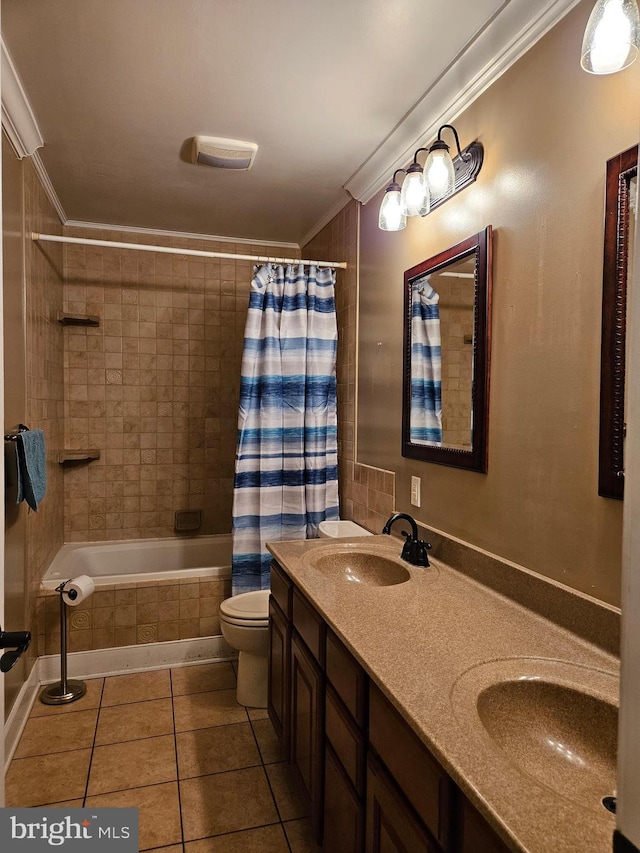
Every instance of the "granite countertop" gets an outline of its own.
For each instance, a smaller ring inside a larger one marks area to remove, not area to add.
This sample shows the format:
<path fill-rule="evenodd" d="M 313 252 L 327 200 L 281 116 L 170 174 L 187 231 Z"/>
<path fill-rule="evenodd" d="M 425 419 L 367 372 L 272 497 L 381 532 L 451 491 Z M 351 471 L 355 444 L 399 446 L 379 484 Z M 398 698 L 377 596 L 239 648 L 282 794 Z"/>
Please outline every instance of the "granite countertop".
<path fill-rule="evenodd" d="M 417 568 L 402 562 L 411 575 L 409 582 L 388 586 L 373 586 L 327 577 L 311 564 L 321 554 L 340 547 L 399 560 L 402 541 L 383 535 L 358 539 L 289 541 L 268 544 L 269 551 L 306 596 L 469 799 L 477 807 L 512 850 L 532 853 L 601 853 L 611 850 L 615 820 L 594 797 L 587 806 L 578 799 L 569 775 L 566 797 L 517 766 L 486 732 L 475 711 L 475 694 L 485 685 L 504 681 L 558 679 L 575 685 L 617 704 L 619 659 L 432 557 L 430 568 Z M 605 790 L 600 796 L 614 795 L 614 790 Z"/>

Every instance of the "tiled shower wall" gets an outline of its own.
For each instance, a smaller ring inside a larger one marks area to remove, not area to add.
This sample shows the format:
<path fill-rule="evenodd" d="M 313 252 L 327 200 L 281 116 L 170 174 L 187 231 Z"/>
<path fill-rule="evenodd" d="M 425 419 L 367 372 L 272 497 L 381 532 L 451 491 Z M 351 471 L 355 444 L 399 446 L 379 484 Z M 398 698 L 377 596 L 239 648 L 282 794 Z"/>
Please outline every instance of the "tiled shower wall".
<path fill-rule="evenodd" d="M 341 517 L 355 521 L 373 532 L 380 533 L 385 521 L 393 511 L 395 500 L 395 475 L 391 472 L 356 463 L 357 380 L 358 255 L 359 237 L 359 203 L 351 200 L 303 249 L 303 256 L 323 260 L 347 261 L 347 270 L 337 270 L 336 299 L 339 343 L 337 365 L 338 399 L 338 449 Z"/>
<path fill-rule="evenodd" d="M 27 426 L 44 430 L 46 445 L 47 479 L 47 494 L 36 513 L 24 508 L 26 515 L 26 565 L 30 629 L 35 633 L 37 604 L 42 575 L 63 543 L 64 484 L 62 471 L 58 463 L 58 452 L 63 446 L 63 330 L 56 320 L 63 304 L 63 261 L 61 248 L 52 244 L 43 248 L 31 240 L 31 231 L 58 234 L 62 231 L 59 220 L 46 195 L 36 172 L 29 159 L 25 157 L 23 174 L 25 253 L 26 306 L 26 338 Z M 33 657 L 44 652 L 33 643 L 28 654 Z"/>
<path fill-rule="evenodd" d="M 64 354 L 66 447 L 70 449 L 99 448 L 101 459 L 88 463 L 71 463 L 65 469 L 65 540 L 70 542 L 174 536 L 174 511 L 191 508 L 202 509 L 202 533 L 226 533 L 230 531 L 240 369 L 244 330 L 252 272 L 252 262 L 182 256 L 122 249 L 67 245 L 65 249 L 65 310 L 73 314 L 99 316 L 99 328 L 73 326 L 66 329 Z M 105 230 L 64 227 L 65 235 L 244 254 L 299 256 L 292 248 L 180 238 L 167 238 Z"/>

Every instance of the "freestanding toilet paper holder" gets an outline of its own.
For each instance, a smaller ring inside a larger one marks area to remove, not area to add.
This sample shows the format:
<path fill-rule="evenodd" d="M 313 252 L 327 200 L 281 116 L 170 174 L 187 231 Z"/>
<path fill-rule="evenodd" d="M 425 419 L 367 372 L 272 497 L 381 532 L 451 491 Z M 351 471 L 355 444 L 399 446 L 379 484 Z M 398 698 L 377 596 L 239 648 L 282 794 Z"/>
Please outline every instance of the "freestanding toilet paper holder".
<path fill-rule="evenodd" d="M 60 594 L 60 666 L 61 678 L 59 682 L 44 687 L 40 694 L 40 702 L 49 705 L 60 705 L 75 701 L 83 696 L 86 692 L 86 685 L 84 681 L 67 679 L 67 607 L 63 595 L 66 584 L 70 582 L 70 578 L 62 583 L 54 590 Z M 74 589 L 68 593 L 72 597 L 78 596 Z"/>

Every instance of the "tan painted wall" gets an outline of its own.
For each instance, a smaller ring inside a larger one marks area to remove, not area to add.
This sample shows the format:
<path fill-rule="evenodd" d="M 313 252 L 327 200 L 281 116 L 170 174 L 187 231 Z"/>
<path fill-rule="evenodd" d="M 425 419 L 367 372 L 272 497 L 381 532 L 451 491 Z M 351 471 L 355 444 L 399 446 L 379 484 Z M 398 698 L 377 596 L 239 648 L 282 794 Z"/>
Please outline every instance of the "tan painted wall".
<path fill-rule="evenodd" d="M 396 509 L 411 511 L 425 523 L 613 604 L 619 603 L 622 504 L 597 495 L 598 425 L 604 185 L 606 160 L 637 142 L 637 112 L 640 101 L 640 63 L 617 75 L 596 78 L 581 71 L 578 60 L 581 39 L 592 2 L 585 0 L 455 121 L 463 145 L 477 138 L 485 145 L 485 163 L 477 183 L 401 233 L 383 233 L 376 227 L 380 195 L 363 207 L 361 217 L 359 388 L 357 428 L 359 462 L 396 471 Z M 494 300 L 488 473 L 483 475 L 401 458 L 403 271 L 490 224 L 494 226 Z M 411 508 L 409 499 L 411 474 L 422 477 L 422 508 Z"/>

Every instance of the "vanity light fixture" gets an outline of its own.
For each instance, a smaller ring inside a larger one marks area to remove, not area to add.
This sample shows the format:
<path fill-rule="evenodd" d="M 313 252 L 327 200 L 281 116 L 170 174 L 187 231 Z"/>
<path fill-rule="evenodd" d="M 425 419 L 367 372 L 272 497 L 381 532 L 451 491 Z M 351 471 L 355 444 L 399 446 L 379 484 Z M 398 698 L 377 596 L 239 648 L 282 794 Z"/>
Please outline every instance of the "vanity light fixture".
<path fill-rule="evenodd" d="M 584 70 L 592 74 L 603 75 L 615 73 L 629 67 L 636 59 L 640 49 L 640 14 L 636 0 L 598 0 L 593 8 L 586 27 L 581 50 L 581 65 Z"/>
<path fill-rule="evenodd" d="M 413 161 L 406 169 L 395 170 L 392 182 L 386 189 L 379 212 L 379 229 L 389 231 L 405 229 L 407 217 L 424 216 L 476 179 L 483 163 L 484 151 L 482 144 L 475 141 L 461 151 L 457 132 L 452 125 L 446 124 L 440 127 L 436 141 L 428 148 L 418 148 L 414 154 Z M 457 150 L 456 156 L 452 159 L 449 153 L 449 145 L 441 138 L 445 128 L 453 132 Z M 418 161 L 418 156 L 422 151 L 429 152 L 423 169 Z M 396 179 L 399 172 L 405 172 L 402 188 Z"/>
<path fill-rule="evenodd" d="M 406 214 L 401 199 L 401 186 L 396 182 L 396 177 L 399 172 L 405 172 L 405 169 L 399 169 L 394 172 L 392 181 L 386 189 L 384 194 L 379 213 L 378 225 L 381 230 L 390 231 L 398 231 L 406 228 Z"/>
<path fill-rule="evenodd" d="M 429 187 L 425 180 L 423 168 L 418 162 L 417 157 L 420 152 L 429 150 L 424 148 L 420 148 L 415 152 L 413 162 L 406 171 L 406 175 L 402 185 L 401 202 L 403 208 L 407 216 L 426 215 L 430 209 L 430 196 Z"/>

